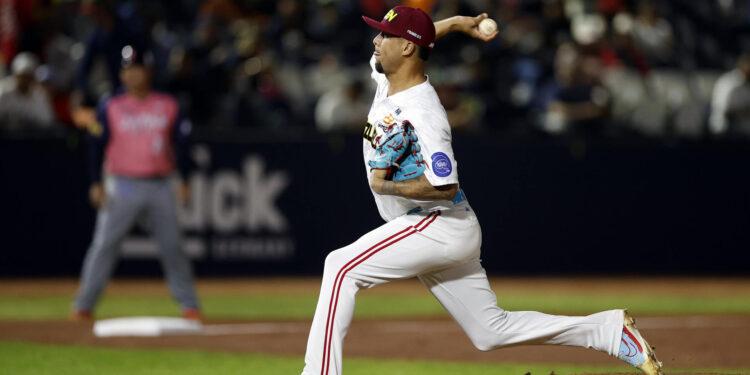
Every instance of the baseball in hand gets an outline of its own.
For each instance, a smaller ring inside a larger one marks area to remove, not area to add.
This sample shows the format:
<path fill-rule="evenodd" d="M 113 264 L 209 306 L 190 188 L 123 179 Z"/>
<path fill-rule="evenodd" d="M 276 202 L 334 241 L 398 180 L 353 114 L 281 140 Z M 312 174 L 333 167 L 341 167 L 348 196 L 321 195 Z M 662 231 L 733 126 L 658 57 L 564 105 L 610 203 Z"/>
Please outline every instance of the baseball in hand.
<path fill-rule="evenodd" d="M 483 19 L 478 25 L 478 28 L 480 32 L 481 33 L 488 36 L 493 34 L 497 29 L 497 25 L 495 21 L 489 18 L 485 18 L 487 19 Z"/>

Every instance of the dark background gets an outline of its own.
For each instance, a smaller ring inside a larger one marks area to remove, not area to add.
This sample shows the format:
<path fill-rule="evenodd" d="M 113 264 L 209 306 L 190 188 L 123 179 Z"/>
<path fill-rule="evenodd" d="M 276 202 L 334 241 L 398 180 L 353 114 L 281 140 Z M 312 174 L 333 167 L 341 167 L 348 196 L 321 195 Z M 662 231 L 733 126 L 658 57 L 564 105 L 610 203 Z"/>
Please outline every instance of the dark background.
<path fill-rule="evenodd" d="M 577 138 L 509 138 L 489 135 L 456 135 L 453 142 L 463 189 L 479 217 L 483 231 L 483 264 L 490 274 L 674 274 L 747 275 L 750 263 L 748 225 L 750 179 L 745 171 L 750 159 L 750 151 L 744 143 L 722 142 L 680 142 L 672 144 Z M 203 131 L 197 135 L 196 144 L 208 146 L 213 156 L 211 170 L 239 168 L 239 161 L 247 154 L 263 155 L 269 171 L 280 170 L 291 175 L 291 181 L 276 203 L 291 224 L 287 232 L 296 242 L 294 257 L 288 259 L 217 262 L 208 257 L 194 261 L 198 275 L 319 274 L 326 253 L 347 244 L 382 223 L 366 183 L 361 157 L 361 139 L 357 136 L 308 134 L 291 137 L 248 132 L 227 134 Z M 0 225 L 3 235 L 0 244 L 0 276 L 46 275 L 76 276 L 92 234 L 95 211 L 88 205 L 85 151 L 76 132 L 60 137 L 7 138 L 0 141 Z M 144 275 L 161 272 L 155 260 L 123 260 L 117 274 Z"/>
<path fill-rule="evenodd" d="M 79 116 L 118 89 L 121 48 L 129 44 L 150 57 L 155 87 L 176 97 L 183 113 L 194 125 L 194 171 L 214 182 L 223 172 L 242 177 L 244 160 L 252 155 L 265 163 L 265 173 L 283 172 L 291 181 L 273 204 L 290 223 L 282 233 L 240 228 L 225 234 L 210 228 L 184 231 L 186 236 L 203 241 L 210 250 L 193 260 L 199 276 L 320 274 L 324 256 L 382 223 L 366 183 L 360 136 L 374 90 L 368 63 L 376 33 L 361 20 L 363 14 L 377 19 L 402 2 L 420 6 L 436 20 L 485 12 L 499 24 L 499 36 L 487 44 L 456 32 L 438 40 L 426 69 L 451 122 L 461 184 L 483 227 L 483 265 L 492 274 L 548 274 L 749 275 L 748 234 L 750 132 L 750 35 L 750 1 L 606 0 L 401 1 L 387 0 L 175 0 L 171 1 L 119 0 L 11 1 L 0 21 L 0 88 L 14 79 L 12 65 L 21 53 L 31 53 L 39 61 L 32 78 L 49 95 L 56 119 L 48 124 L 23 123 L 17 113 L 0 122 L 0 276 L 77 276 L 93 231 L 95 213 L 89 204 L 85 133 L 91 124 Z M 211 248 L 216 240 L 240 241 L 290 240 L 295 251 L 280 257 L 219 259 Z M 725 128 L 712 123 L 720 113 L 713 101 L 717 81 L 744 70 L 735 90 L 738 112 L 724 114 Z M 124 257 L 117 275 L 160 275 L 159 261 Z M 336 98 L 326 113 L 342 123 L 328 124 L 317 116 L 324 98 Z M 241 207 L 250 191 L 239 197 L 226 197 L 226 207 Z M 598 109 L 581 118 L 573 114 L 577 105 Z M 208 166 L 195 158 L 202 152 L 211 154 Z"/>

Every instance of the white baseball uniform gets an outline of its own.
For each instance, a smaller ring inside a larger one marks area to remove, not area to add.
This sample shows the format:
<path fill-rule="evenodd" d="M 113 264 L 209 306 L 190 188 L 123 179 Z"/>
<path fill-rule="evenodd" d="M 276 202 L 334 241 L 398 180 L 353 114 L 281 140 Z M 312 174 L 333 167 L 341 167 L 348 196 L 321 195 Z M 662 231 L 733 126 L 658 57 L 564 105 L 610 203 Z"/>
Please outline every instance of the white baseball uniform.
<path fill-rule="evenodd" d="M 326 258 L 320 294 L 308 341 L 303 375 L 337 375 L 342 373 L 342 345 L 353 315 L 356 292 L 396 279 L 418 277 L 465 332 L 477 348 L 484 351 L 506 346 L 522 344 L 554 344 L 590 347 L 616 356 L 620 346 L 623 324 L 623 310 L 612 310 L 581 317 L 554 316 L 535 312 L 511 312 L 500 309 L 480 261 L 481 231 L 478 220 L 460 188 L 453 201 L 420 201 L 394 196 L 382 196 L 373 192 L 380 213 L 386 223 L 361 237 L 352 244 L 332 252 Z M 385 76 L 374 71 L 374 56 L 371 61 L 372 75 L 378 86 L 365 130 L 363 146 L 366 174 L 370 177 L 370 169 L 366 162 L 372 158 L 376 139 L 391 122 L 409 120 L 415 129 L 424 159 L 427 163 L 426 178 L 435 186 L 458 183 L 457 166 L 451 145 L 451 132 L 445 111 L 429 80 L 393 95 L 387 96 L 389 84 Z"/>

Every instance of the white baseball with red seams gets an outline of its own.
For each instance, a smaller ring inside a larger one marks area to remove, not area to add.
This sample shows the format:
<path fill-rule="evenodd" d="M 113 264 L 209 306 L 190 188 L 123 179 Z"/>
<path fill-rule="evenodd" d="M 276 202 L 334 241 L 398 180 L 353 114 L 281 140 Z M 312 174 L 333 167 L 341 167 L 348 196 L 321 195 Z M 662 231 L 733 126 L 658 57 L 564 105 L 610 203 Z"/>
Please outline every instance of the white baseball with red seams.
<path fill-rule="evenodd" d="M 480 350 L 488 350 L 516 344 L 558 344 L 593 348 L 615 356 L 620 346 L 623 324 L 623 310 L 612 310 L 581 317 L 556 316 L 535 312 L 509 312 L 500 308 L 480 261 L 481 231 L 476 215 L 460 189 L 455 201 L 421 201 L 373 193 L 379 211 L 386 223 L 361 237 L 352 244 L 332 252 L 326 258 L 319 299 L 309 335 L 303 375 L 342 375 L 342 349 L 344 339 L 352 319 L 357 291 L 393 280 L 418 277 Z M 459 182 L 451 141 L 450 127 L 445 112 L 429 80 L 388 97 L 388 79 L 374 70 L 374 58 L 370 61 L 373 68 L 372 76 L 378 87 L 368 119 L 363 149 L 366 174 L 370 175 L 367 163 L 374 151 L 373 144 L 384 127 L 394 121 L 409 120 L 414 127 L 428 168 L 424 173 L 430 183 L 437 186 Z"/>
<path fill-rule="evenodd" d="M 497 29 L 497 25 L 495 21 L 489 18 L 485 18 L 487 19 L 483 19 L 478 25 L 478 28 L 481 33 L 488 36 L 493 34 Z"/>

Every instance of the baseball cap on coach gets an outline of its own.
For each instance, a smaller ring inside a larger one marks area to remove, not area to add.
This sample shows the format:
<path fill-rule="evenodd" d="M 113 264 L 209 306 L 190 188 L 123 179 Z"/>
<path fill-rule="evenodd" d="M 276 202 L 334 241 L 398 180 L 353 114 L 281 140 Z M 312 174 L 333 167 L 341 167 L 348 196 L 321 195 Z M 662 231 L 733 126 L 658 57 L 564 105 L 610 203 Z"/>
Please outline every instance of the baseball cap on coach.
<path fill-rule="evenodd" d="M 138 50 L 131 45 L 127 45 L 122 48 L 121 53 L 121 67 L 124 68 L 130 67 L 136 65 L 150 66 L 152 61 L 152 57 L 147 53 Z"/>
<path fill-rule="evenodd" d="M 390 10 L 380 22 L 366 16 L 362 16 L 364 20 L 367 24 L 375 29 L 385 33 L 398 36 L 413 42 L 418 45 L 425 48 L 432 49 L 434 46 L 436 31 L 430 16 L 420 9 L 406 6 L 397 6 Z"/>

